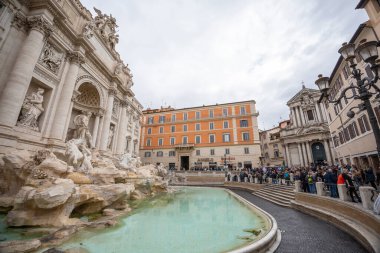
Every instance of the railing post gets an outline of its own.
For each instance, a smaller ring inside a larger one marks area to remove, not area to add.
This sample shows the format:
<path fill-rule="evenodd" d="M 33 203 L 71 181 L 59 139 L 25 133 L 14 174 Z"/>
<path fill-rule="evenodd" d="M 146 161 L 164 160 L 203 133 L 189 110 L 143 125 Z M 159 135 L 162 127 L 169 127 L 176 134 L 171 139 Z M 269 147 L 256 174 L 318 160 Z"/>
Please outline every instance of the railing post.
<path fill-rule="evenodd" d="M 295 180 L 295 192 L 301 192 L 301 181 L 299 180 Z"/>
<path fill-rule="evenodd" d="M 375 198 L 376 198 L 376 194 L 375 193 L 374 198 L 372 201 L 371 198 L 373 195 L 372 191 L 376 191 L 375 190 L 373 187 L 367 186 L 360 186 L 359 189 L 360 195 L 362 202 L 364 208 L 369 210 L 373 210 Z"/>
<path fill-rule="evenodd" d="M 326 194 L 323 189 L 324 187 L 324 183 L 322 182 L 316 182 L 316 188 L 318 197 L 319 196 L 325 196 Z"/>
<path fill-rule="evenodd" d="M 254 183 L 257 184 L 258 184 L 258 178 L 256 176 L 254 179 Z"/>
<path fill-rule="evenodd" d="M 271 184 L 272 184 L 272 178 L 268 178 L 268 183 Z"/>
<path fill-rule="evenodd" d="M 346 184 L 338 184 L 337 187 L 338 187 L 339 199 L 343 200 L 344 201 L 349 201 L 349 196 L 347 194 L 347 190 L 348 190 L 345 185 Z"/>

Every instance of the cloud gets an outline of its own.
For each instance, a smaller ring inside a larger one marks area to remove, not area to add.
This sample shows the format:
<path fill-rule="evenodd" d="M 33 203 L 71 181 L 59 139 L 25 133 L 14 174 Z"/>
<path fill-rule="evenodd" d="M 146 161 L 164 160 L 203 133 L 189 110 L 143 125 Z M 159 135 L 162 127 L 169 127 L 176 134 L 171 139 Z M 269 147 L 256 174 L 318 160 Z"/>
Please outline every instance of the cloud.
<path fill-rule="evenodd" d="M 164 103 L 178 108 L 255 99 L 260 112 L 259 123 L 260 128 L 268 128 L 288 117 L 289 111 L 286 102 L 301 89 L 301 81 L 308 87 L 315 88 L 314 81 L 319 73 L 330 74 L 338 58 L 337 51 L 342 42 L 349 40 L 360 23 L 366 21 L 367 17 L 364 10 L 354 10 L 356 2 L 341 0 L 328 1 L 312 0 L 255 1 L 243 0 L 140 0 L 114 1 L 81 1 L 89 10 L 94 5 L 105 13 L 112 13 L 116 18 L 119 26 L 120 42 L 117 47 L 124 61 L 129 64 L 134 75 L 134 91 L 138 100 L 146 107 L 158 108 Z"/>

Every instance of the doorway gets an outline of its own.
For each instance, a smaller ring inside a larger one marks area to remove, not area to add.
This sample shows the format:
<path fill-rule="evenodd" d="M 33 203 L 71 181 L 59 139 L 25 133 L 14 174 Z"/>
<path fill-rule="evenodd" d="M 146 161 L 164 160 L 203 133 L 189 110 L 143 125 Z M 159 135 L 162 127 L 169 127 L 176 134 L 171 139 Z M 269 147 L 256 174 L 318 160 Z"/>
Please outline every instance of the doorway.
<path fill-rule="evenodd" d="M 181 170 L 189 170 L 189 156 L 181 156 Z"/>
<path fill-rule="evenodd" d="M 311 147 L 312 151 L 312 152 L 314 163 L 315 164 L 319 165 L 319 164 L 323 163 L 323 161 L 327 160 L 326 156 L 325 149 L 322 143 L 318 142 L 314 143 L 313 143 Z"/>

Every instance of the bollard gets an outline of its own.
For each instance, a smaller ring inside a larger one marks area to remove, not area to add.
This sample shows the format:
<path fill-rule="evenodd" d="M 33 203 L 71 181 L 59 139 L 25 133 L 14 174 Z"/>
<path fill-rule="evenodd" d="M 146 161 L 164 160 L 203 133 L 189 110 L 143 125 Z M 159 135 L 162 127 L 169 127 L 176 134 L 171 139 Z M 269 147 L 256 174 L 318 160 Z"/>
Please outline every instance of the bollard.
<path fill-rule="evenodd" d="M 316 188 L 318 197 L 319 196 L 325 196 L 326 194 L 323 188 L 324 188 L 324 183 L 322 182 L 316 182 Z"/>
<path fill-rule="evenodd" d="M 272 184 L 272 178 L 268 178 L 268 183 L 271 184 Z"/>
<path fill-rule="evenodd" d="M 251 177 L 253 176 L 249 177 L 249 182 L 252 183 L 253 183 L 253 177 Z"/>
<path fill-rule="evenodd" d="M 248 182 L 248 178 L 246 177 L 244 177 L 244 182 L 247 183 Z"/>
<path fill-rule="evenodd" d="M 337 187 L 338 189 L 339 199 L 345 201 L 350 201 L 349 195 L 347 195 L 347 189 L 345 185 L 346 184 L 338 184 Z"/>
<path fill-rule="evenodd" d="M 254 179 L 254 183 L 257 184 L 258 184 L 258 178 L 256 176 Z"/>
<path fill-rule="evenodd" d="M 295 192 L 301 192 L 301 181 L 300 180 L 296 180 L 295 183 Z"/>
<path fill-rule="evenodd" d="M 360 195 L 362 202 L 362 204 L 364 208 L 372 211 L 374 206 L 374 202 L 376 198 L 376 193 L 375 196 L 373 201 L 371 201 L 372 193 L 372 191 L 376 191 L 375 190 L 373 187 L 367 186 L 362 186 L 360 187 L 359 188 Z"/>
<path fill-rule="evenodd" d="M 225 177 L 225 182 L 228 182 L 228 177 Z"/>
<path fill-rule="evenodd" d="M 238 179 L 237 182 L 241 182 L 240 176 L 238 174 L 237 179 Z"/>

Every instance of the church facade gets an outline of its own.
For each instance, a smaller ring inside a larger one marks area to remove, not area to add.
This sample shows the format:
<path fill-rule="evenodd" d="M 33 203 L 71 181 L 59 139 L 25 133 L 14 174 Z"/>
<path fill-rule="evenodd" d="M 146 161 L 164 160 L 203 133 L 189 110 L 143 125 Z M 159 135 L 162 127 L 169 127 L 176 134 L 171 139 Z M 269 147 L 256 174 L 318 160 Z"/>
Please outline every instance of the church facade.
<path fill-rule="evenodd" d="M 61 0 L 27 1 L 5 0 L 0 6 L 0 154 L 13 149 L 22 149 L 33 151 L 44 148 L 48 148 L 54 151 L 65 150 L 67 140 L 79 137 L 88 141 L 88 146 L 114 155 L 127 153 L 137 156 L 139 149 L 139 141 L 142 107 L 131 89 L 133 84 L 131 71 L 121 58 L 115 47 L 119 39 L 116 30 L 117 26 L 115 18 L 94 8 L 97 14 L 95 18 L 78 0 Z"/>
<path fill-rule="evenodd" d="M 312 164 L 318 164 L 324 162 L 332 165 L 334 162 L 330 132 L 327 123 L 327 119 L 325 110 L 322 104 L 318 103 L 320 96 L 319 90 L 306 88 L 303 84 L 302 89 L 292 98 L 286 103 L 290 110 L 290 124 L 281 130 L 280 133 L 283 143 L 285 151 L 285 158 L 287 166 L 309 166 Z"/>

